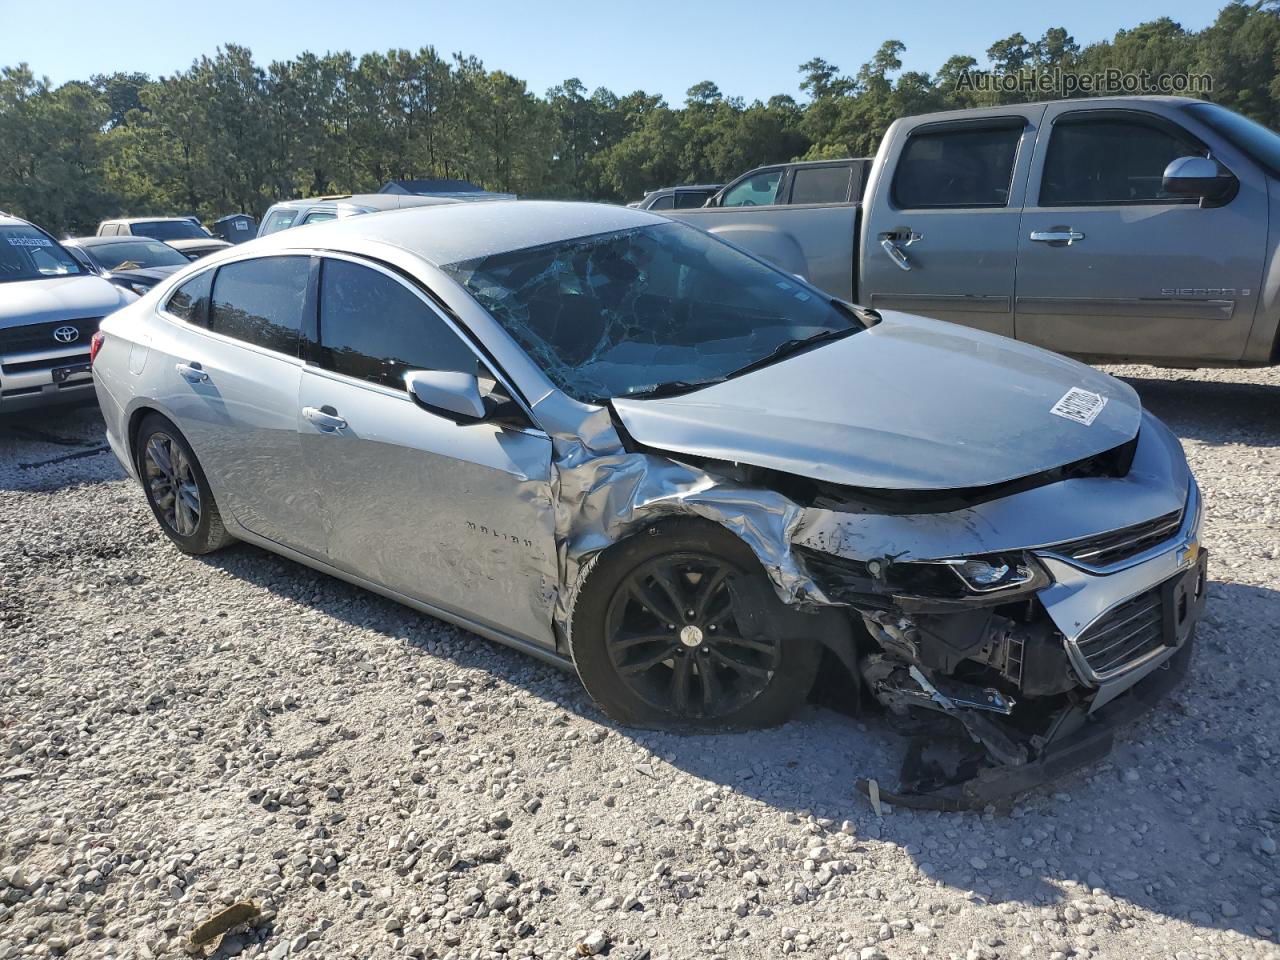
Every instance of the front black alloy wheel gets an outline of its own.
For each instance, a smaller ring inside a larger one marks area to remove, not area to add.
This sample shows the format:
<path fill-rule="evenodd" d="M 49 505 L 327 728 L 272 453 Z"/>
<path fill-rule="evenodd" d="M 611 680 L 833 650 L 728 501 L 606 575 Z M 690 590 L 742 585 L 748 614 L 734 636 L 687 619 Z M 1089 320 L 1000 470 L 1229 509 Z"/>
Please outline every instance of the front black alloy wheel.
<path fill-rule="evenodd" d="M 693 518 L 666 519 L 605 552 L 592 569 L 579 594 L 571 619 L 571 646 L 575 664 L 587 690 L 606 713 L 625 724 L 656 727 L 761 727 L 783 722 L 804 699 L 813 684 L 821 654 L 817 641 L 781 639 L 744 615 L 739 597 L 748 594 L 782 606 L 754 554 L 743 542 L 716 523 Z"/>
<path fill-rule="evenodd" d="M 612 664 L 621 679 L 634 694 L 654 708 L 673 715 L 693 719 L 726 717 L 756 698 L 767 687 L 782 657 L 778 638 L 746 638 L 734 617 L 733 597 L 728 586 L 732 579 L 746 574 L 723 558 L 701 553 L 667 553 L 642 564 L 628 574 L 614 594 L 606 618 L 604 639 Z"/>

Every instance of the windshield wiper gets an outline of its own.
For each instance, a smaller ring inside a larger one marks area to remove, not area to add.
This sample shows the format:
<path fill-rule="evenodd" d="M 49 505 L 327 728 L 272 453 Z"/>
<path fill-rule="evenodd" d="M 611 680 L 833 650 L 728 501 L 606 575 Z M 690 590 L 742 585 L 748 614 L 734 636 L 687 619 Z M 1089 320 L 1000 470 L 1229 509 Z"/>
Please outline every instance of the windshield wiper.
<path fill-rule="evenodd" d="M 802 338 L 794 338 L 783 341 L 768 354 L 726 375 L 725 379 L 733 378 L 773 364 L 781 360 L 819 344 L 839 339 L 857 332 L 862 328 L 851 326 L 844 329 L 830 329 Z"/>
<path fill-rule="evenodd" d="M 726 377 L 715 377 L 704 380 L 694 381 L 677 380 L 660 383 L 644 390 L 626 394 L 616 399 L 650 399 L 682 395 L 704 387 L 723 382 Z"/>

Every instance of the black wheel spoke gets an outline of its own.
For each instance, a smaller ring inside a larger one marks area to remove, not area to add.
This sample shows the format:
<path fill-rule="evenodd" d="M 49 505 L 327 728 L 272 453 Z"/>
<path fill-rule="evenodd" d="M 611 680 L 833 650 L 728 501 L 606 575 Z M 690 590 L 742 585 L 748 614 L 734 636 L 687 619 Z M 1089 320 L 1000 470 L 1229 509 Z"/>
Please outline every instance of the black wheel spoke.
<path fill-rule="evenodd" d="M 741 648 L 750 650 L 771 656 L 775 653 L 776 647 L 768 642 L 746 638 L 725 632 L 719 632 L 716 636 L 718 644 Z"/>
<path fill-rule="evenodd" d="M 671 680 L 671 689 L 674 706 L 679 714 L 687 714 L 689 710 L 689 692 L 692 670 L 692 658 L 686 655 L 676 657 Z"/>
<path fill-rule="evenodd" d="M 659 589 L 666 597 L 671 606 L 676 612 L 676 617 L 671 622 L 680 622 L 684 617 L 687 607 L 683 593 L 675 579 L 671 577 L 669 571 L 661 569 L 653 573 L 653 578 Z"/>
<path fill-rule="evenodd" d="M 610 641 L 615 650 L 623 650 L 651 643 L 666 643 L 669 649 L 674 639 L 670 632 L 664 633 L 647 633 L 619 636 Z"/>
<path fill-rule="evenodd" d="M 698 674 L 702 688 L 704 713 L 715 714 L 717 705 L 722 697 L 722 690 L 715 667 L 705 659 L 699 665 Z"/>
<path fill-rule="evenodd" d="M 674 624 L 679 622 L 678 610 L 671 608 L 667 602 L 644 583 L 633 582 L 630 587 L 632 595 L 645 611 L 658 621 L 667 624 Z"/>
<path fill-rule="evenodd" d="M 729 568 L 721 566 L 704 577 L 698 582 L 696 597 L 694 604 L 694 622 L 703 623 L 708 621 L 708 616 L 714 605 L 721 604 L 731 607 L 731 600 L 728 596 L 726 581 L 730 573 Z M 720 594 L 724 594 L 726 599 L 720 601 Z"/>
<path fill-rule="evenodd" d="M 627 676 L 633 675 L 647 671 L 661 663 L 678 655 L 677 649 L 672 645 L 664 648 L 659 652 L 632 663 L 624 665 L 619 668 L 620 673 Z"/>
<path fill-rule="evenodd" d="M 713 648 L 708 655 L 717 664 L 744 675 L 758 679 L 768 679 L 771 675 L 771 671 L 765 668 L 747 664 L 727 656 Z"/>

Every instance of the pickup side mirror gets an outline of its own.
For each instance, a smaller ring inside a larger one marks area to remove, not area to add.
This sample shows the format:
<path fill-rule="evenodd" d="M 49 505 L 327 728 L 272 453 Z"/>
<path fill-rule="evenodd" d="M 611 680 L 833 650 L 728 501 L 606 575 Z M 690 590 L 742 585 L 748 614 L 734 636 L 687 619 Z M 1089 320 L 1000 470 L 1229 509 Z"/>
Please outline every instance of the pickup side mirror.
<path fill-rule="evenodd" d="M 1230 196 L 1237 187 L 1238 181 L 1232 174 L 1224 170 L 1211 158 L 1199 156 L 1187 156 L 1173 160 L 1163 172 L 1162 191 L 1173 196 L 1190 197 L 1212 201 L 1222 200 Z"/>
<path fill-rule="evenodd" d="M 417 370 L 404 372 L 404 380 L 408 391 L 417 404 L 430 412 L 459 424 L 477 423 L 487 418 L 487 411 L 480 389 L 478 379 L 474 374 L 450 371 Z"/>

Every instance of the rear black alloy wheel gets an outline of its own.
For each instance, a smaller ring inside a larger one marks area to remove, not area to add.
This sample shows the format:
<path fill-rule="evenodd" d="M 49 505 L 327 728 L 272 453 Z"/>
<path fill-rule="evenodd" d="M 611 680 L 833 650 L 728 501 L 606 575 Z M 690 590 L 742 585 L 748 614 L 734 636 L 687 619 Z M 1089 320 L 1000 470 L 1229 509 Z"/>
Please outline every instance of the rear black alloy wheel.
<path fill-rule="evenodd" d="M 136 469 L 149 505 L 164 533 L 185 553 L 196 555 L 206 554 L 225 546 L 235 540 L 225 527 L 202 467 L 186 439 L 171 421 L 157 413 L 149 413 L 139 425 L 133 441 Z"/>
<path fill-rule="evenodd" d="M 715 719 L 730 715 L 758 697 L 767 686 L 781 659 L 778 638 L 745 638 L 735 620 L 729 581 L 745 574 L 723 558 L 697 553 L 672 553 L 652 559 L 633 570 L 614 593 L 606 618 L 605 644 L 612 663 L 623 683 L 645 703 L 674 717 L 689 719 Z"/>
<path fill-rule="evenodd" d="M 143 481 L 163 523 L 179 536 L 188 537 L 194 534 L 200 523 L 201 501 L 199 488 L 192 465 L 179 445 L 166 432 L 156 431 L 149 438 L 143 453 Z"/>
<path fill-rule="evenodd" d="M 753 551 L 726 528 L 698 517 L 665 518 L 607 549 L 597 558 L 576 596 L 570 619 L 569 639 L 574 665 L 589 694 L 604 712 L 622 724 L 667 729 L 721 729 L 766 727 L 783 722 L 803 703 L 814 682 L 822 654 L 820 642 L 773 629 L 774 613 L 786 618 L 788 613 Z"/>

